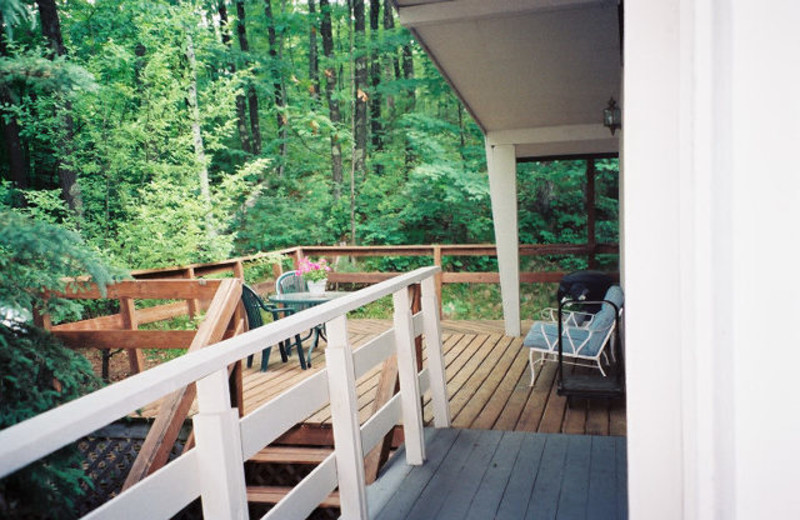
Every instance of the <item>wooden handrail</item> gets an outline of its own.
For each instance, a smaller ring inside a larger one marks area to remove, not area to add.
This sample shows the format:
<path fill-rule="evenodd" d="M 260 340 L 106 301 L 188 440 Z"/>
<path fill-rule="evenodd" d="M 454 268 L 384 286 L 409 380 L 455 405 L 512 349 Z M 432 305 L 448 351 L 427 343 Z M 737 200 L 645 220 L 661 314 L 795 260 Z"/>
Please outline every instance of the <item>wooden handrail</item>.
<path fill-rule="evenodd" d="M 436 300 L 442 305 L 442 289 L 444 284 L 461 283 L 499 284 L 499 272 L 444 272 L 443 257 L 469 257 L 473 256 L 496 257 L 497 252 L 495 244 L 427 244 L 423 245 L 356 246 L 341 245 L 335 246 L 300 246 L 235 258 L 217 262 L 179 266 L 158 269 L 133 271 L 132 275 L 138 279 L 173 277 L 191 278 L 226 272 L 243 279 L 244 273 L 243 265 L 276 254 L 290 256 L 296 267 L 303 257 L 329 257 L 333 256 L 368 257 L 431 257 L 433 265 L 442 269 L 435 277 Z M 519 246 L 519 255 L 524 257 L 541 256 L 583 256 L 589 259 L 590 266 L 595 266 L 597 254 L 619 254 L 619 244 L 606 244 L 591 242 L 586 244 L 524 244 Z M 376 272 L 345 272 L 334 271 L 327 277 L 333 283 L 374 284 L 390 278 L 396 273 Z M 557 271 L 520 272 L 520 283 L 558 283 L 567 272 Z M 281 267 L 276 265 L 274 269 L 276 278 L 282 272 Z M 192 317 L 195 311 L 189 303 L 189 312 Z M 609 273 L 617 278 L 619 273 Z"/>
<path fill-rule="evenodd" d="M 132 276 L 137 279 L 168 278 L 182 276 L 191 270 L 196 277 L 235 271 L 238 266 L 276 254 L 289 256 L 296 259 L 312 256 L 342 256 L 365 257 L 408 256 L 429 256 L 433 258 L 435 265 L 441 265 L 435 261 L 446 256 L 497 256 L 495 244 L 428 244 L 424 245 L 358 246 L 299 246 L 234 258 L 216 262 L 192 264 L 153 269 L 143 269 L 131 271 Z M 619 252 L 618 244 L 524 244 L 519 246 L 519 256 L 545 256 L 554 255 L 587 256 L 594 254 L 615 254 Z"/>

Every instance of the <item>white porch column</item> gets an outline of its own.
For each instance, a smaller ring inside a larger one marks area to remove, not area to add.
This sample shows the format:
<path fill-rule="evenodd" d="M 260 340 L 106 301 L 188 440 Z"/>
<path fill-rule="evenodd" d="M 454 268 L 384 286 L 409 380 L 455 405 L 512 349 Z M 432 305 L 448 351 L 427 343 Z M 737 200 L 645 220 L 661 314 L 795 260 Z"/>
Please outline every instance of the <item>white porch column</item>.
<path fill-rule="evenodd" d="M 501 292 L 506 334 L 510 336 L 521 336 L 519 276 L 519 256 L 516 175 L 515 145 L 490 145 L 487 141 L 486 150 L 490 189 L 491 201 L 499 268 Z"/>

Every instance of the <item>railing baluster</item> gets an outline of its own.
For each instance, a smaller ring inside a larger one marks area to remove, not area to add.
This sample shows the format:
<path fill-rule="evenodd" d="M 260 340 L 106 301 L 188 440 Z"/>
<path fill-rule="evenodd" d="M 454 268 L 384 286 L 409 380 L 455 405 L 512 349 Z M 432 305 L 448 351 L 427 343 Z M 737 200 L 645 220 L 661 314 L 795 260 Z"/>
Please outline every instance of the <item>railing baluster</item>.
<path fill-rule="evenodd" d="M 427 278 L 421 282 L 422 290 L 422 307 L 425 339 L 430 379 L 430 384 L 434 414 L 434 423 L 437 428 L 445 428 L 451 425 L 450 409 L 446 389 L 446 383 L 445 368 L 442 350 L 441 331 L 439 316 L 439 309 L 434 278 Z"/>
<path fill-rule="evenodd" d="M 197 381 L 197 392 L 199 413 L 193 417 L 193 423 L 197 449 L 203 513 L 204 518 L 227 519 L 245 519 L 249 517 L 247 503 L 240 427 L 238 411 L 230 406 L 230 397 L 228 383 L 228 372 L 226 368 Z"/>
<path fill-rule="evenodd" d="M 407 289 L 403 288 L 393 294 L 394 310 L 394 325 L 402 408 L 403 423 L 407 462 L 412 465 L 421 465 L 425 459 L 425 449 L 422 419 L 422 410 L 420 404 L 420 393 L 413 328 L 409 297 Z"/>
<path fill-rule="evenodd" d="M 335 448 L 341 507 L 341 519 L 368 519 L 365 477 L 363 461 L 364 455 L 359 422 L 353 356 L 348 337 L 346 315 L 341 315 L 326 323 L 328 342 L 325 352 L 328 375 L 331 415 Z"/>

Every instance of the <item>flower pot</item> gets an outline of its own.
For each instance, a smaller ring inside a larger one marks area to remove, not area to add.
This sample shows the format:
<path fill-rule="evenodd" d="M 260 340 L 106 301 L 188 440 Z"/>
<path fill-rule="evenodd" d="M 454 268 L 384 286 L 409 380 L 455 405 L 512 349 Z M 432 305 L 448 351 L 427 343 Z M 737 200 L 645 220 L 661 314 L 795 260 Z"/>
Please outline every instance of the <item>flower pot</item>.
<path fill-rule="evenodd" d="M 318 281 L 307 281 L 308 288 L 310 293 L 316 295 L 322 294 L 325 292 L 327 281 L 327 279 L 323 279 Z"/>

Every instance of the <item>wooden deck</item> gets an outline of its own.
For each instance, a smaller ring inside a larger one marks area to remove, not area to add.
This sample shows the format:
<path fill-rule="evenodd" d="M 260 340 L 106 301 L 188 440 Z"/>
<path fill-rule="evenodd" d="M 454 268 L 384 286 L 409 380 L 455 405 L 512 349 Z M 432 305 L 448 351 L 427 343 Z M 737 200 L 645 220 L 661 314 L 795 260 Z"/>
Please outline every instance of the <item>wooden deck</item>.
<path fill-rule="evenodd" d="M 555 365 L 548 362 L 533 388 L 529 387 L 530 375 L 527 360 L 527 350 L 523 349 L 521 339 L 505 337 L 501 321 L 443 321 L 442 326 L 448 391 L 454 428 L 459 428 L 554 433 L 624 436 L 626 432 L 625 402 L 589 401 L 576 401 L 568 408 L 566 400 L 555 393 Z M 260 357 L 256 356 L 253 368 L 245 370 L 243 381 L 246 413 L 309 376 L 324 365 L 324 345 L 313 353 L 312 367 L 305 371 L 301 370 L 295 353 L 287 363 L 282 363 L 274 347 L 267 372 L 259 372 Z M 348 324 L 352 345 L 356 348 L 372 337 L 390 328 L 391 322 L 387 320 L 350 320 Z M 357 381 L 362 424 L 371 413 L 379 377 L 379 366 Z M 306 425 L 330 426 L 330 412 L 327 406 L 308 418 Z M 154 403 L 140 412 L 145 417 L 155 416 L 158 403 Z M 431 420 L 430 402 L 427 398 L 424 411 L 426 424 Z M 522 325 L 525 331 L 530 323 Z"/>
<path fill-rule="evenodd" d="M 412 467 L 405 464 L 402 448 L 384 469 L 378 481 L 367 489 L 370 515 L 378 520 L 423 519 L 528 519 L 549 518 L 566 520 L 591 519 L 615 520 L 627 518 L 627 486 L 625 438 L 576 435 L 570 436 L 532 433 L 446 429 L 436 430 L 428 429 L 426 433 L 427 459 L 425 465 Z"/>

